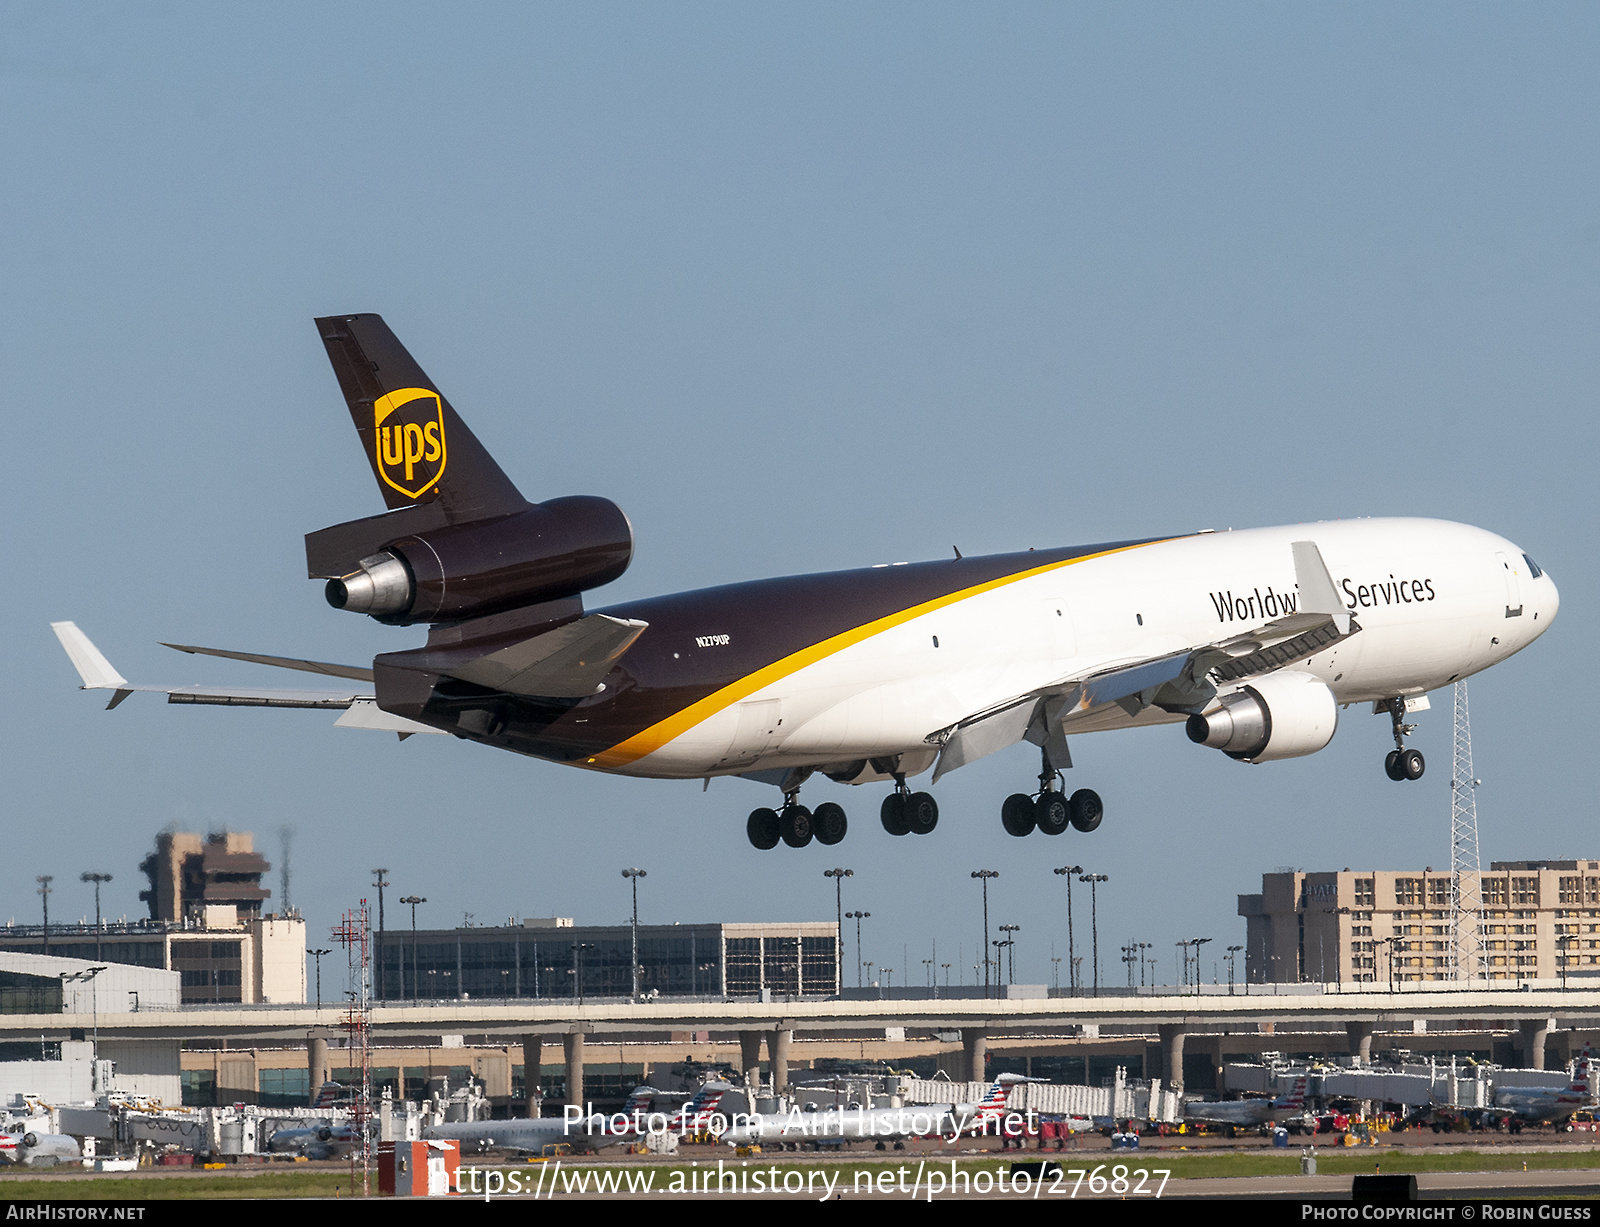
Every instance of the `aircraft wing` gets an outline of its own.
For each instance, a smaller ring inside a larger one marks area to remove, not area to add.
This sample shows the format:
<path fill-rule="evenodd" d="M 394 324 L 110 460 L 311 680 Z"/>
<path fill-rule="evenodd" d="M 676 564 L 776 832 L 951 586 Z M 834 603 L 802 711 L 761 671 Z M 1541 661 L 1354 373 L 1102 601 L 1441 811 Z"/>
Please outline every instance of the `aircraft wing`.
<path fill-rule="evenodd" d="M 133 683 L 124 678 L 74 622 L 53 622 L 51 626 L 82 679 L 82 689 L 113 691 L 107 710 L 114 708 L 135 692 L 165 693 L 169 703 L 232 706 L 332 709 L 345 711 L 335 726 L 395 731 L 403 737 L 418 733 L 437 733 L 441 731 L 378 710 L 371 689 L 348 687 L 332 690 L 158 685 Z M 179 649 L 297 668 L 319 664 L 210 649 Z M 354 672 L 354 666 L 320 666 L 309 671 L 326 672 L 336 668 Z"/>
<path fill-rule="evenodd" d="M 356 680 L 373 682 L 374 674 L 371 668 L 247 653 L 236 651 L 177 644 L 165 643 L 162 645 L 184 653 L 207 655 Z"/>
<path fill-rule="evenodd" d="M 1071 767 L 1063 721 L 1116 703 L 1132 718 L 1152 705 L 1173 712 L 1199 711 L 1217 694 L 1217 685 L 1235 682 L 1307 659 L 1361 629 L 1344 607 L 1315 542 L 1295 542 L 1292 549 L 1301 605 L 1295 612 L 1223 639 L 1155 657 L 1117 663 L 1007 700 L 930 734 L 926 742 L 942 748 L 933 781 L 959 767 L 1026 739 L 1043 747 L 1056 768 Z"/>

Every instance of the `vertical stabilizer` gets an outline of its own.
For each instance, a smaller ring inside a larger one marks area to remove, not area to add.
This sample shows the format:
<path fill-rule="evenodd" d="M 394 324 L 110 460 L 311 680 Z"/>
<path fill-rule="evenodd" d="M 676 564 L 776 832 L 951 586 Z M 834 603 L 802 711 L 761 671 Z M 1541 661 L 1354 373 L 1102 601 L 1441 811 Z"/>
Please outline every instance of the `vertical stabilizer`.
<path fill-rule="evenodd" d="M 444 523 L 462 523 L 523 511 L 529 504 L 384 322 L 376 313 L 318 318 L 316 322 L 378 486 L 390 510 L 430 505 Z"/>

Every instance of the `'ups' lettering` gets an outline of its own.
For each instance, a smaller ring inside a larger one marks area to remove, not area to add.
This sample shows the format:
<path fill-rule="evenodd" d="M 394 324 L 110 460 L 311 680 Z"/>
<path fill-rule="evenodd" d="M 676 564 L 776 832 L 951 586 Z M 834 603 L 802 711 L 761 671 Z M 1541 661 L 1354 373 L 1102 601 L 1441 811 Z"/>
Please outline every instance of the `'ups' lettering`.
<path fill-rule="evenodd" d="M 405 469 L 405 477 L 408 482 L 413 480 L 414 465 L 423 458 L 423 430 L 420 424 L 408 423 L 404 425 Z"/>

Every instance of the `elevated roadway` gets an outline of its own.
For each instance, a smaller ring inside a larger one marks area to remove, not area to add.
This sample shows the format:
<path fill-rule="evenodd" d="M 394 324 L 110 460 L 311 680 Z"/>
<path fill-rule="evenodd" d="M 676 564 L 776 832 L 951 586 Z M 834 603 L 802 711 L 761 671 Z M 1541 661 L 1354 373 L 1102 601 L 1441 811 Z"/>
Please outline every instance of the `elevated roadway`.
<path fill-rule="evenodd" d="M 744 1069 L 758 1065 L 764 1039 L 775 1085 L 786 1086 L 789 1044 L 796 1030 L 819 1035 L 873 1031 L 892 1027 L 961 1033 L 967 1077 L 982 1079 L 988 1036 L 1119 1025 L 1160 1034 L 1167 1071 L 1182 1071 L 1185 1038 L 1191 1030 L 1218 1027 L 1347 1030 L 1351 1051 L 1369 1058 L 1374 1031 L 1468 1022 L 1495 1023 L 1520 1030 L 1529 1064 L 1542 1068 L 1546 1037 L 1553 1026 L 1590 1031 L 1600 1026 L 1600 987 L 1491 989 L 1442 985 L 1391 992 L 1386 985 L 1351 986 L 1347 991 L 1307 993 L 1177 993 L 1004 999 L 938 998 L 879 1000 L 817 999 L 774 1001 L 669 998 L 635 1003 L 625 1000 L 458 1000 L 379 1004 L 370 1013 L 370 1035 L 380 1042 L 463 1033 L 521 1038 L 525 1061 L 539 1067 L 543 1039 L 560 1037 L 565 1053 L 570 1102 L 581 1102 L 585 1036 L 711 1031 L 739 1034 Z M 238 1005 L 145 1009 L 125 1013 L 0 1014 L 0 1040 L 62 1039 L 94 1030 L 102 1040 L 306 1044 L 313 1088 L 328 1076 L 328 1039 L 344 1034 L 342 1009 L 331 1005 Z"/>

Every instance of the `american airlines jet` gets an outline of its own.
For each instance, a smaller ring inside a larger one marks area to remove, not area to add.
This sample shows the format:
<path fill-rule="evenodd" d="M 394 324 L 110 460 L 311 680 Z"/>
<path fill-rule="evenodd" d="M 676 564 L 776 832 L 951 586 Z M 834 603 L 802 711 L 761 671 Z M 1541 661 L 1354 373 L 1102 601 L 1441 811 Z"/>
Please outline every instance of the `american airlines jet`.
<path fill-rule="evenodd" d="M 757 848 L 838 843 L 847 834 L 846 810 L 832 799 L 808 809 L 799 798 L 808 780 L 889 787 L 878 811 L 891 836 L 932 833 L 940 813 L 933 794 L 910 783 L 931 770 L 931 783 L 985 755 L 1028 741 L 1040 764 L 996 810 L 1008 834 L 1090 832 L 1101 823 L 1103 803 L 1092 788 L 1067 789 L 1071 737 L 1149 725 L 1182 725 L 1189 741 L 1250 765 L 1309 755 L 1328 745 L 1343 714 L 1363 706 L 1390 719 L 1384 770 L 1397 783 L 1422 777 L 1425 760 L 1406 740 L 1429 692 L 1506 660 L 1548 629 L 1560 606 L 1556 585 L 1519 546 L 1492 531 L 1431 519 L 1368 519 L 1222 532 L 1198 532 L 759 580 L 588 609 L 585 595 L 622 575 L 632 558 L 632 526 L 615 503 L 588 495 L 528 502 L 378 315 L 350 315 L 316 321 L 387 512 L 309 533 L 306 566 L 333 608 L 398 627 L 427 626 L 427 641 L 354 666 L 176 644 L 176 649 L 347 679 L 340 690 L 284 690 L 142 685 L 126 681 L 72 622 L 53 624 L 86 688 L 112 691 L 111 708 L 136 691 L 166 693 L 169 702 L 340 709 L 339 727 L 444 734 L 589 770 L 675 780 L 737 775 L 775 788 L 776 804 L 749 813 L 746 835 Z"/>

